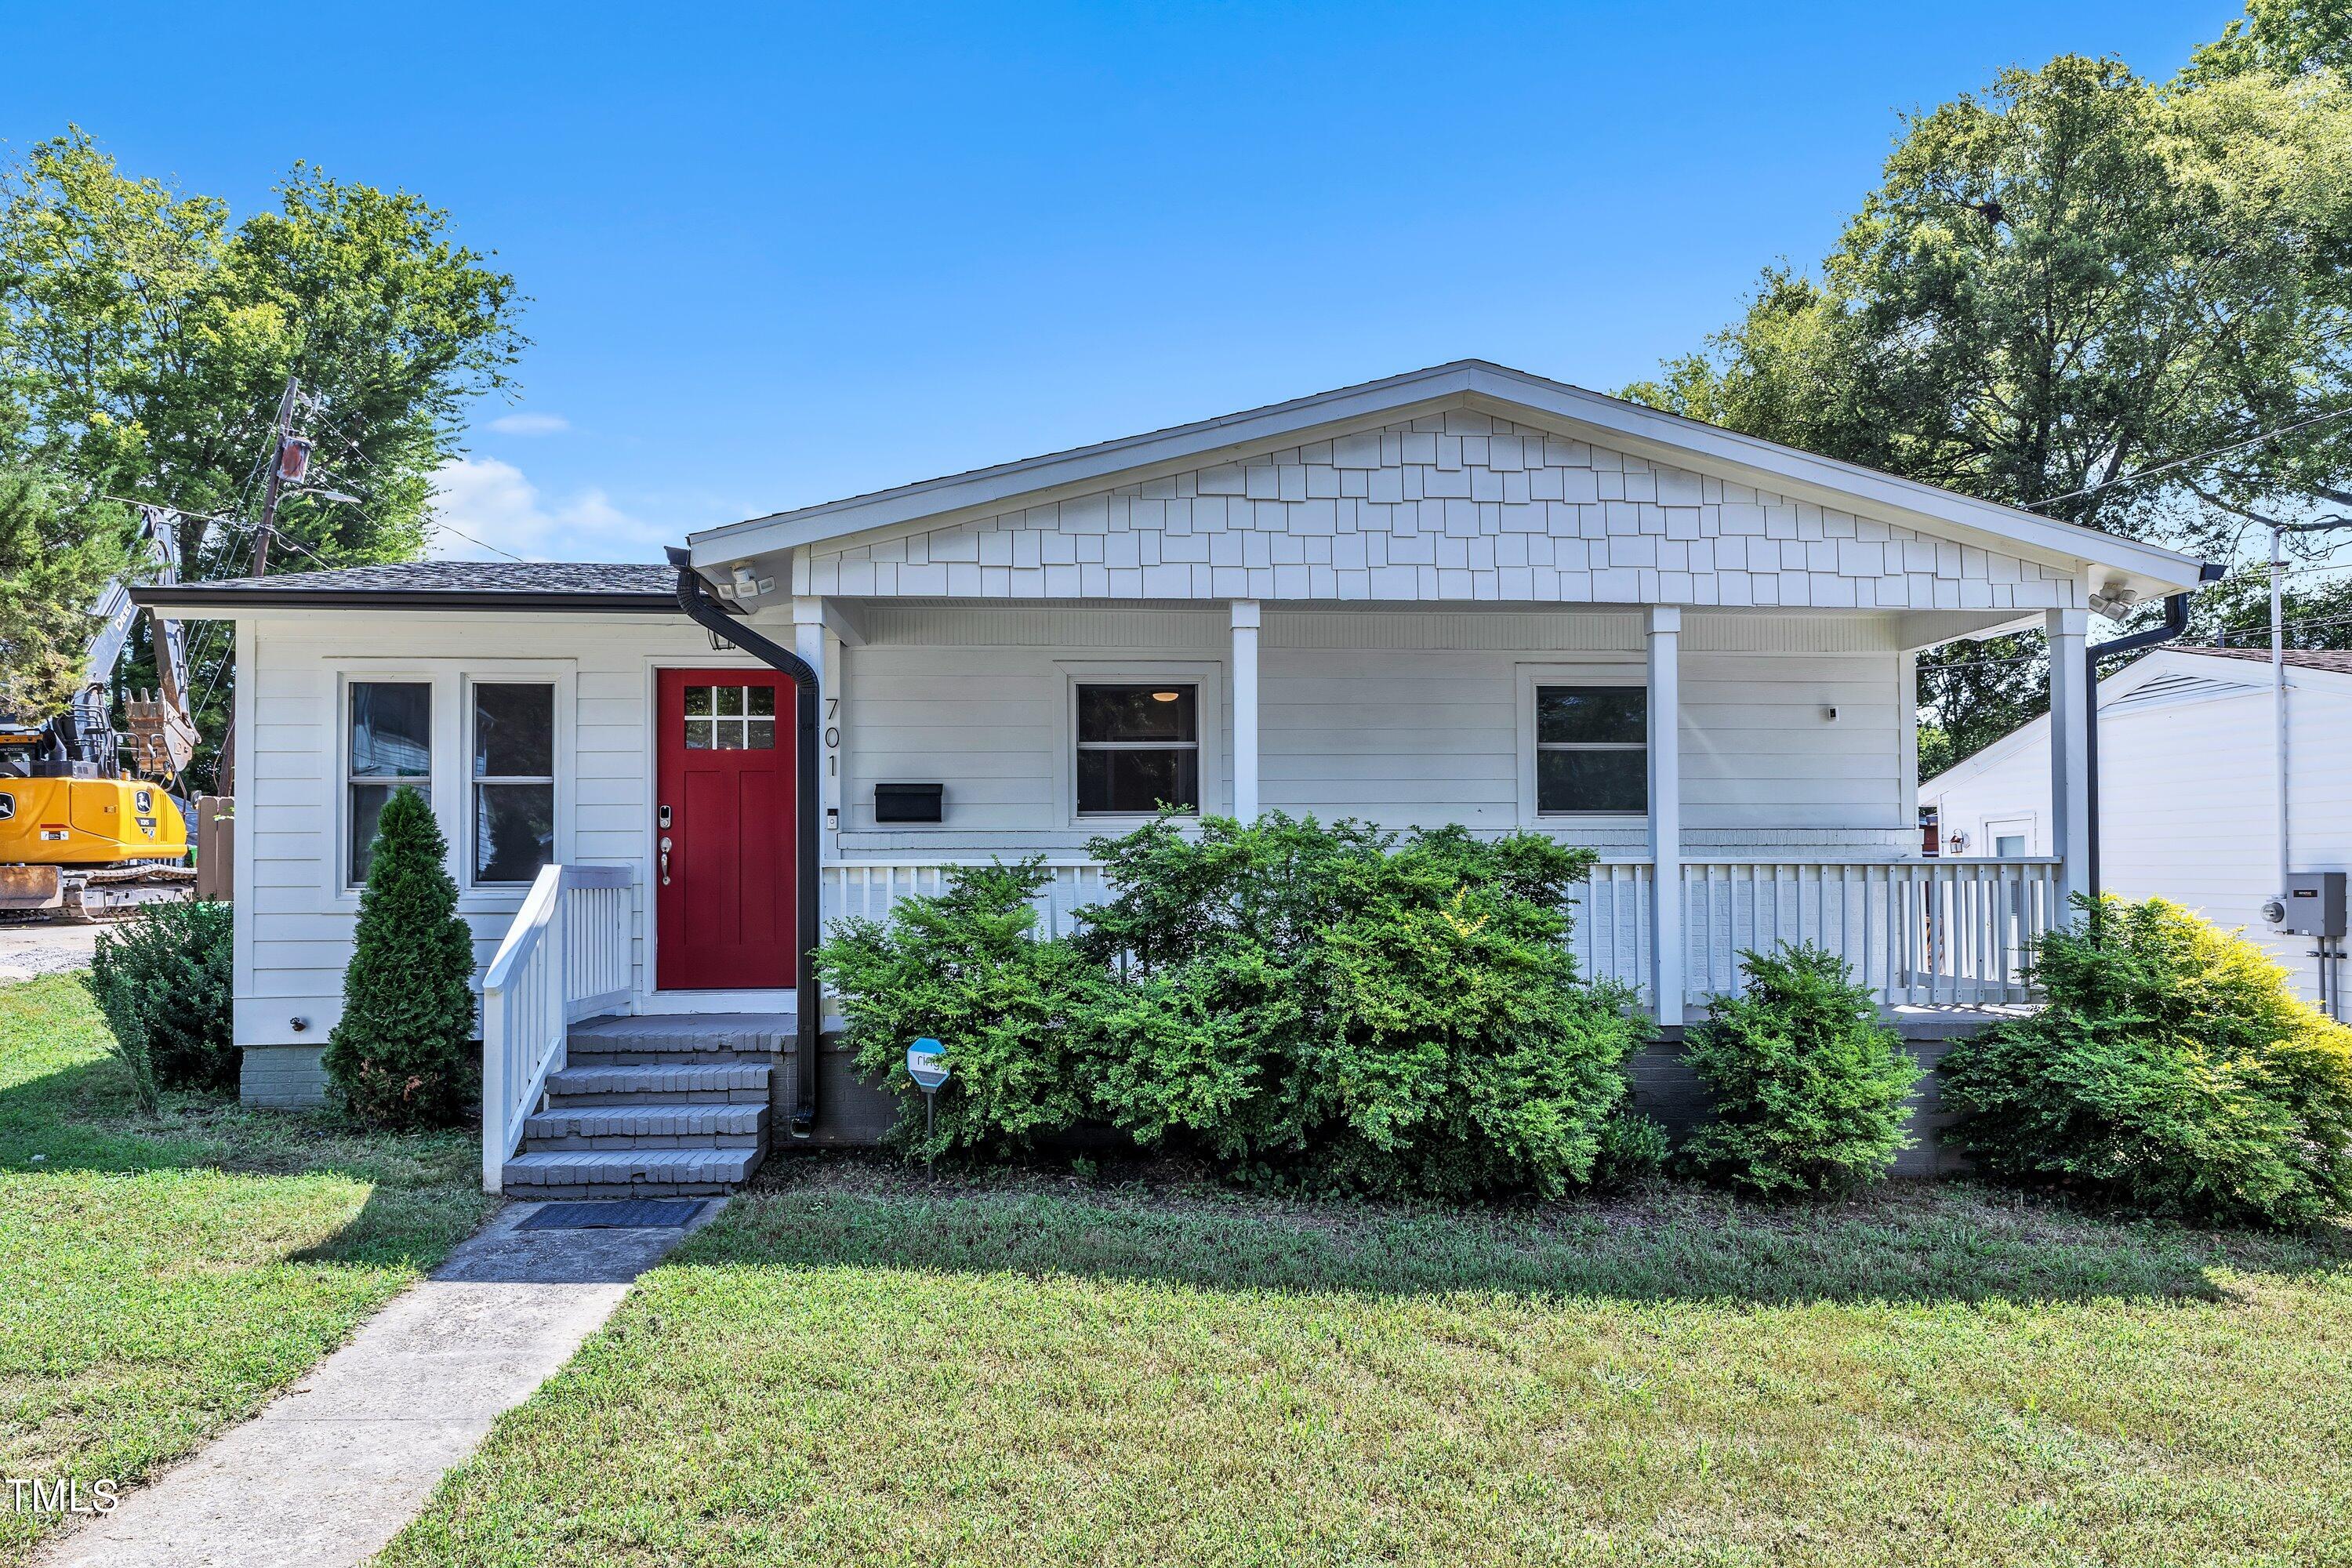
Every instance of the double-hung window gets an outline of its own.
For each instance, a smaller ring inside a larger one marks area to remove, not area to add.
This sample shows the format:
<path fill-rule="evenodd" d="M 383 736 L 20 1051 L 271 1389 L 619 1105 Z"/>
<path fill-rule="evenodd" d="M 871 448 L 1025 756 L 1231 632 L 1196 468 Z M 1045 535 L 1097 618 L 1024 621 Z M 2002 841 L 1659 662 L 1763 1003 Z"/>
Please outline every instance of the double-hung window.
<path fill-rule="evenodd" d="M 351 886 L 365 884 L 380 814 L 396 788 L 414 787 L 431 795 L 431 685 L 423 682 L 354 681 L 350 684 L 347 733 L 348 819 L 347 870 Z"/>
<path fill-rule="evenodd" d="M 1647 813 L 1647 693 L 1640 686 L 1538 684 L 1535 689 L 1536 796 L 1539 815 Z"/>
<path fill-rule="evenodd" d="M 474 682 L 470 688 L 472 751 L 471 766 L 472 879 L 475 885 L 528 883 L 554 858 L 554 687 L 542 682 Z"/>
<path fill-rule="evenodd" d="M 1197 813 L 1201 805 L 1200 698 L 1197 683 L 1174 682 L 1079 684 L 1076 689 L 1076 805 L 1080 816 L 1150 814 L 1165 805 Z"/>

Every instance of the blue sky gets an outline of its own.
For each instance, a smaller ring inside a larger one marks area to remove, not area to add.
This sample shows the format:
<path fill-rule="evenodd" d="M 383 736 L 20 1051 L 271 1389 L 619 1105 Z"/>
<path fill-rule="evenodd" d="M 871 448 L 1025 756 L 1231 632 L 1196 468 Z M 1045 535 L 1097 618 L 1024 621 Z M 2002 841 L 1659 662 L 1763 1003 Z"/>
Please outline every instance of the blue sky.
<path fill-rule="evenodd" d="M 449 525 L 527 557 L 635 560 L 709 524 L 1218 414 L 1468 355 L 1610 390 L 1722 323 L 1766 262 L 1817 258 L 1875 175 L 1898 117 L 2063 50 L 2116 53 L 2146 74 L 2168 74 L 2235 11 L 2168 0 L 1880 0 L 1879 4 L 1469 5 L 443 6 L 246 8 L 233 32 L 207 6 L 17 6 L 5 33 L 19 60 L 0 94 L 0 139 L 12 153 L 77 121 L 133 170 L 253 207 L 298 157 L 342 177 L 413 189 L 452 212 L 467 242 L 495 252 L 531 298 L 520 402 L 486 406 L 443 499 Z M 451 533 L 444 553 L 484 553 Z"/>

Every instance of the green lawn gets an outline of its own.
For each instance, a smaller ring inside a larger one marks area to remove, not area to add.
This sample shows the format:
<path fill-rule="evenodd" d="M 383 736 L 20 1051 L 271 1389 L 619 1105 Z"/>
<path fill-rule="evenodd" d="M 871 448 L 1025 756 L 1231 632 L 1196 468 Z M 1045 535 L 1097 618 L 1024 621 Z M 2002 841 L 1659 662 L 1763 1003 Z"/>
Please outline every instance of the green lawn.
<path fill-rule="evenodd" d="M 1760 1211 L 1700 1193 L 1474 1214 L 1265 1201 L 1204 1189 L 1107 1189 L 1028 1178 L 938 1189 L 872 1160 L 793 1161 L 640 1285 L 605 1331 L 497 1432 L 385 1554 L 389 1563 L 2314 1563 L 2352 1561 L 2352 1237 L 2255 1237 L 2101 1220 L 1965 1186 L 1899 1186 L 1848 1205 Z"/>
<path fill-rule="evenodd" d="M 127 1077 L 106 1053 L 106 1028 L 73 976 L 0 987 L 0 1477 L 137 1479 L 252 1412 L 443 1255 L 487 1214 L 473 1142 L 460 1134 L 398 1138 L 355 1135 L 321 1117 L 253 1111 L 200 1097 L 167 1095 L 159 1123 L 140 1117 Z M 0 1563 L 17 1563 L 56 1520 L 0 1510 Z"/>

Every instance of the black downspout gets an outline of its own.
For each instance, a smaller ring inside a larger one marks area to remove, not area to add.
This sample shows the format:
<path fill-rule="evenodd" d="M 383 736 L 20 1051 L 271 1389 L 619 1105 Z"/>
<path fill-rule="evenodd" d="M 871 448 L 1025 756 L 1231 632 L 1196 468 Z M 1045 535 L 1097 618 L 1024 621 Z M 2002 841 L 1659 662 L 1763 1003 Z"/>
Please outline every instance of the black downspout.
<path fill-rule="evenodd" d="M 2087 796 L 2086 883 L 2091 898 L 2097 899 L 2101 892 L 2099 739 L 2098 688 L 2100 665 L 2104 659 L 2150 647 L 2176 639 L 2187 630 L 2189 594 L 2169 595 L 2165 601 L 2165 618 L 2159 626 L 2130 636 L 2086 647 L 2084 658 L 2087 715 L 2084 752 Z M 2219 563 L 2201 563 L 2200 583 L 2218 581 L 2225 570 Z"/>
<path fill-rule="evenodd" d="M 814 956 L 820 921 L 820 703 L 818 674 L 799 656 L 747 627 L 712 595 L 704 579 L 691 566 L 688 550 L 669 546 L 667 556 L 678 574 L 676 598 L 686 615 L 716 637 L 757 658 L 791 679 L 796 688 L 797 949 L 795 955 L 796 1094 L 788 1126 L 792 1137 L 804 1139 L 812 1135 L 815 1118 L 821 1002 Z"/>

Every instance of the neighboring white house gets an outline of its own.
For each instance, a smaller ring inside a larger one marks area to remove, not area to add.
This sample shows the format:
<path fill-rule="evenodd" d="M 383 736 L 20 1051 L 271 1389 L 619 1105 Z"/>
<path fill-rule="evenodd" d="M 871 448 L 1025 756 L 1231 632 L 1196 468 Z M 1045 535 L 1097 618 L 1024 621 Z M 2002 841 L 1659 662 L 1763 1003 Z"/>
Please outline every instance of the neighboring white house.
<path fill-rule="evenodd" d="M 2318 969 L 2311 938 L 2279 934 L 2262 916 L 2262 905 L 2279 893 L 2273 683 L 2268 649 L 2164 647 L 2100 682 L 2101 879 L 2104 890 L 2128 899 L 2159 895 L 2195 909 L 2222 927 L 2242 928 L 2290 970 L 2305 997 L 2317 1001 Z M 2289 651 L 2288 655 L 2288 860 L 2293 871 L 2352 870 L 2352 653 Z M 2048 720 L 2037 719 L 1919 787 L 1920 804 L 1936 808 L 1949 853 L 1964 858 L 2048 854 L 2052 842 Z"/>
<path fill-rule="evenodd" d="M 716 639 L 681 611 L 679 575 L 660 568 L 424 564 L 142 590 L 142 603 L 187 617 L 234 618 L 237 637 L 236 1033 L 256 1098 L 315 1095 L 317 1046 L 335 1020 L 372 815 L 398 781 L 427 788 L 452 839 L 453 866 L 489 973 L 485 1025 L 492 1080 L 526 1105 L 570 1015 L 792 1010 L 800 838 L 809 827 L 825 918 L 875 911 L 956 861 L 1043 854 L 1057 868 L 1052 918 L 1100 889 L 1084 847 L 1162 800 L 1247 817 L 1265 810 L 1548 834 L 1601 851 L 1576 940 L 1588 969 L 1635 984 L 1664 1025 L 1735 979 L 1738 948 L 1807 936 L 1843 949 L 1887 1003 L 2022 1000 L 2014 953 L 2082 875 L 2080 744 L 2055 759 L 2062 826 L 1995 868 L 1923 861 L 1915 826 L 1914 654 L 1954 638 L 2029 625 L 2079 652 L 2093 609 L 2192 589 L 2195 560 L 1787 448 L 1481 362 L 1461 363 L 1180 427 L 733 524 L 690 539 L 684 598 L 762 658 Z M 818 678 L 814 799 L 797 784 L 790 648 Z M 2053 694 L 2079 727 L 2085 697 L 2063 651 Z"/>

